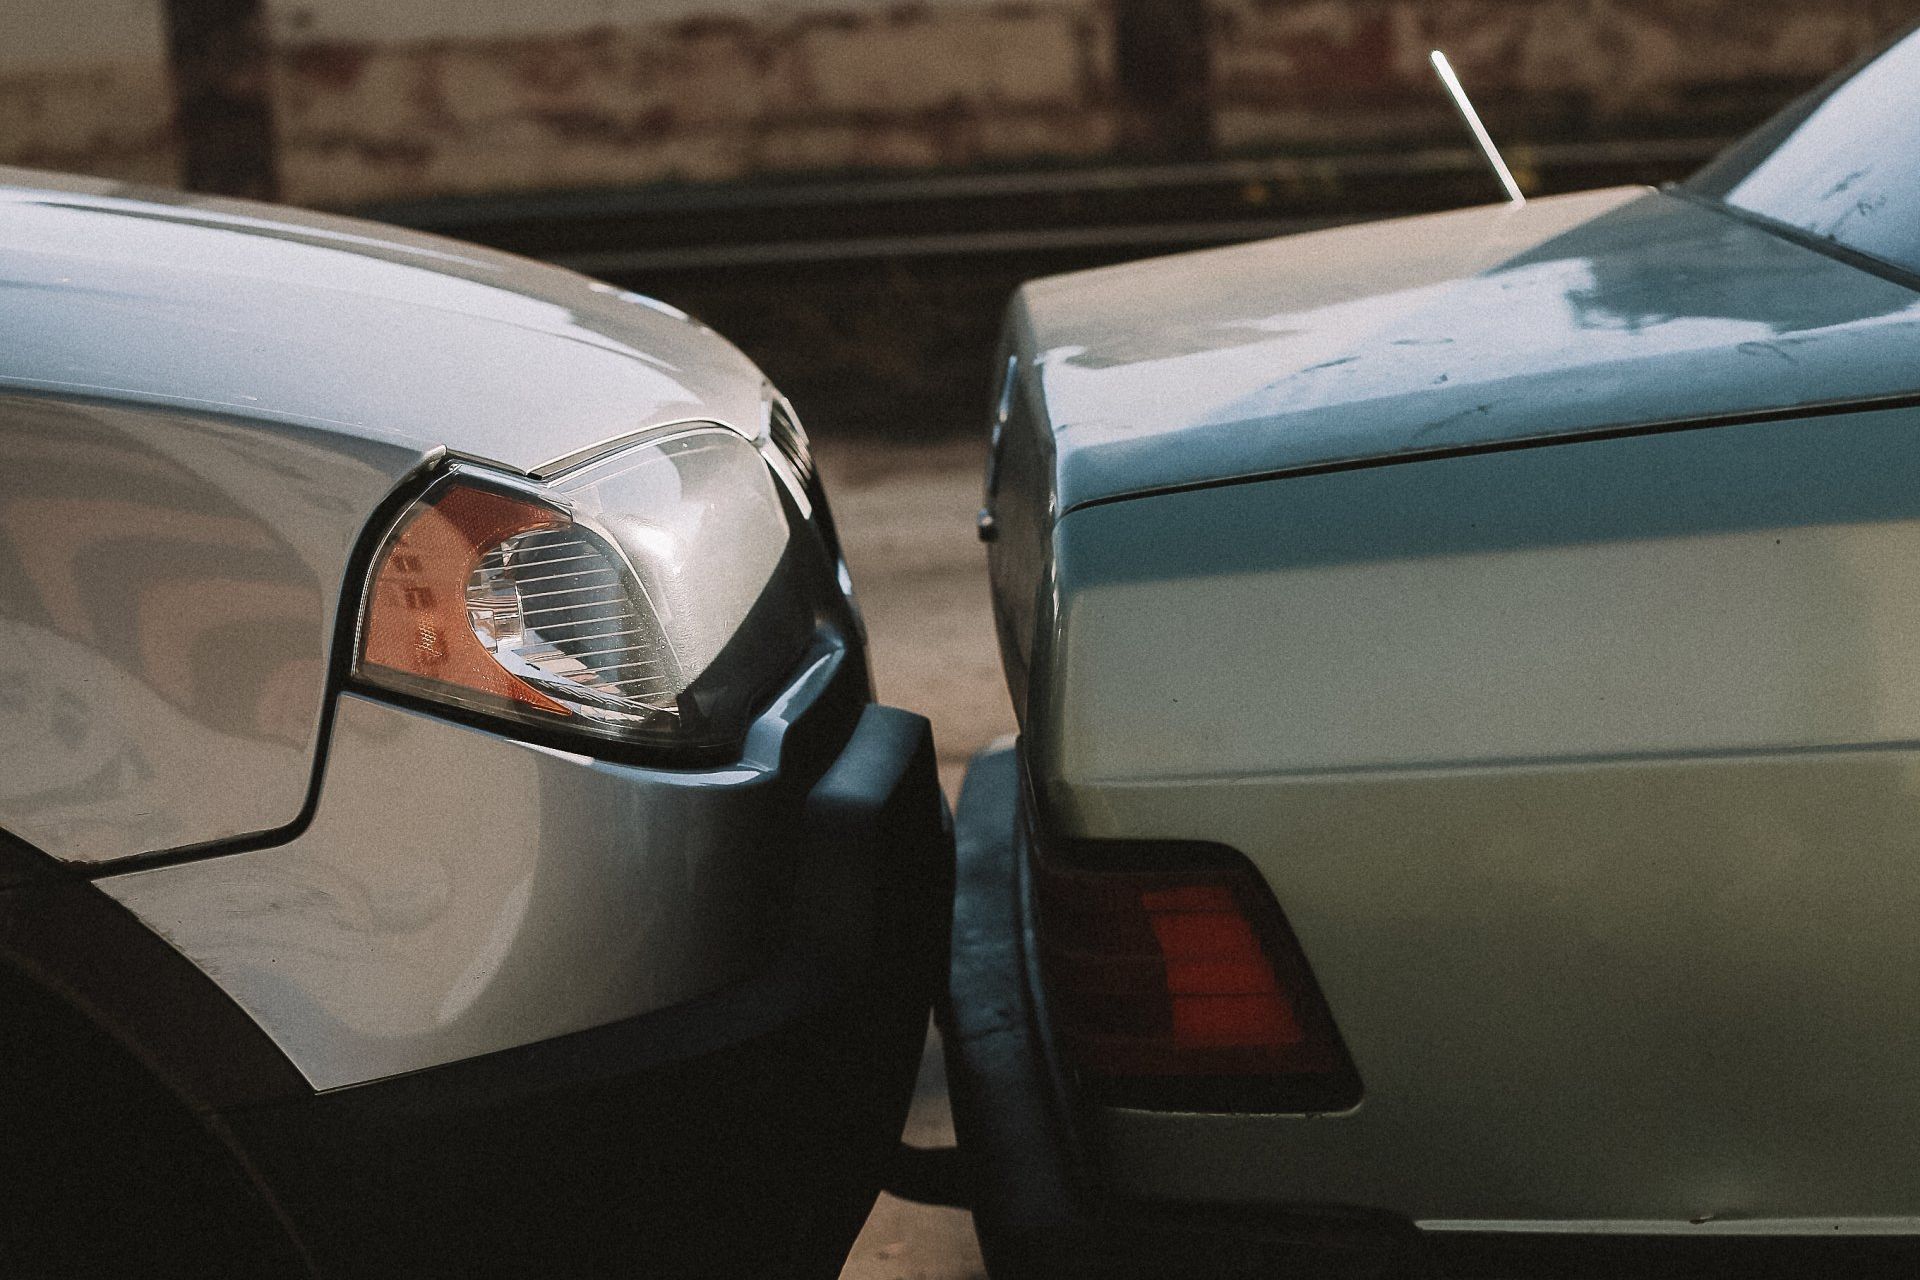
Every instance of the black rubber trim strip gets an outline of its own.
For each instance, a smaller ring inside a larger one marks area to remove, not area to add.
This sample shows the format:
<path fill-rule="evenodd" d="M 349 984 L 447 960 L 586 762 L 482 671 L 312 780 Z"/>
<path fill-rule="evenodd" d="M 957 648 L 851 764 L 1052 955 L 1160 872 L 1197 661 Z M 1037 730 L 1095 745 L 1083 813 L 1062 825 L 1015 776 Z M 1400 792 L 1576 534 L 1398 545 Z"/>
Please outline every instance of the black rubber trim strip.
<path fill-rule="evenodd" d="M 1669 184 L 1660 188 L 1663 193 L 1723 215 L 1908 289 L 1920 292 L 1920 274 L 1883 258 L 1857 250 L 1841 242 L 1811 233 L 1801 228 L 1756 211 L 1733 205 L 1721 199 L 1692 190 L 1683 184 Z"/>
<path fill-rule="evenodd" d="M 956 818 L 957 869 L 949 995 L 939 1011 L 955 1125 L 982 1247 L 995 1272 L 1022 1275 L 1042 1242 L 1058 1241 L 1062 1252 L 1082 1253 L 1087 1214 L 1076 1176 L 1076 1136 L 1057 1105 L 1046 1056 L 1039 1049 L 1030 989 L 1026 986 L 1017 861 L 1013 845 L 1018 767 L 1012 752 L 976 755 L 966 774 Z"/>
<path fill-rule="evenodd" d="M 1080 510 L 1141 499 L 1256 483 L 1365 470 L 1396 465 L 1472 457 L 1548 447 L 1662 435 L 1683 432 L 1920 407 L 1920 390 L 1879 397 L 1815 402 L 1809 404 L 1630 425 L 1614 425 L 1550 435 L 1533 436 L 1279 468 L 1240 475 L 1156 486 L 1082 500 L 1063 510 L 1057 520 Z"/>

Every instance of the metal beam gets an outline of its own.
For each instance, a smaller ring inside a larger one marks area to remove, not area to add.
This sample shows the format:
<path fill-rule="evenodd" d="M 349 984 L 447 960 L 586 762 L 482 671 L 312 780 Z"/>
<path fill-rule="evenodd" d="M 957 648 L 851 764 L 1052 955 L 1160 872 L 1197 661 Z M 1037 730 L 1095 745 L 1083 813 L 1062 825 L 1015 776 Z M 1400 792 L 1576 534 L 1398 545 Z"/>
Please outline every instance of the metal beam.
<path fill-rule="evenodd" d="M 1158 160 L 1191 160 L 1204 158 L 1212 152 L 1212 118 L 1208 29 L 1209 17 L 1207 0 L 1115 0 L 1115 62 L 1123 151 L 1134 157 Z"/>
<path fill-rule="evenodd" d="M 182 185 L 193 191 L 273 200 L 278 186 L 269 85 L 269 57 L 261 0 L 164 0 L 170 66 L 173 78 L 176 121 L 183 153 Z"/>

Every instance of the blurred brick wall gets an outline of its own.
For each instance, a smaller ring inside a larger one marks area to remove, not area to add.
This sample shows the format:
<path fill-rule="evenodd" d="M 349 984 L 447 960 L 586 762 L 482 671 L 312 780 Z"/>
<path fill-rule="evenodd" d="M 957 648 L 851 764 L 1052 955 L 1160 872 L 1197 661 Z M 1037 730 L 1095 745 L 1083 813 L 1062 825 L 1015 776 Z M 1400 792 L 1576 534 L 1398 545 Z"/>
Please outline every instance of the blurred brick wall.
<path fill-rule="evenodd" d="M 771 9 L 719 0 L 704 13 L 644 21 L 649 5 L 625 4 L 635 20 L 559 32 L 508 31 L 379 39 L 308 36 L 297 21 L 278 23 L 276 112 L 283 191 L 294 201 L 355 201 L 415 194 L 624 185 L 665 179 L 720 180 L 771 171 L 915 170 L 1101 155 L 1112 142 L 1107 20 L 1102 0 L 1044 0 L 1020 4 L 859 4 L 824 10 Z"/>
<path fill-rule="evenodd" d="M 1456 137 L 1460 128 L 1445 98 L 1437 94 L 1427 52 L 1444 48 L 1498 139 L 1518 142 L 1717 135 L 1741 130 L 1920 17 L 1916 0 L 1208 0 L 1212 13 L 1214 138 L 1227 151 L 1311 144 L 1345 147 Z"/>
<path fill-rule="evenodd" d="M 1424 61 L 1429 47 L 1446 47 L 1501 141 L 1512 145 L 1581 139 L 1719 135 L 1738 130 L 1920 14 L 1920 0 L 1038 0 L 447 0 L 259 0 L 279 193 L 295 203 L 342 204 L 438 195 L 634 185 L 665 180 L 726 180 L 765 173 L 950 170 L 1148 155 L 1317 151 L 1458 142 L 1458 128 Z M 195 0 L 5 0 L 0 5 L 0 161 L 162 181 L 180 174 L 162 27 L 163 10 Z M 1165 60 L 1138 42 L 1158 38 L 1153 4 L 1185 10 L 1202 48 Z M 1198 94 L 1131 82 L 1171 67 L 1199 68 Z M 1156 135 L 1139 117 L 1177 102 L 1188 121 Z"/>
<path fill-rule="evenodd" d="M 0 0 L 0 163 L 73 171 L 138 181 L 176 181 L 180 160 L 159 0 Z"/>

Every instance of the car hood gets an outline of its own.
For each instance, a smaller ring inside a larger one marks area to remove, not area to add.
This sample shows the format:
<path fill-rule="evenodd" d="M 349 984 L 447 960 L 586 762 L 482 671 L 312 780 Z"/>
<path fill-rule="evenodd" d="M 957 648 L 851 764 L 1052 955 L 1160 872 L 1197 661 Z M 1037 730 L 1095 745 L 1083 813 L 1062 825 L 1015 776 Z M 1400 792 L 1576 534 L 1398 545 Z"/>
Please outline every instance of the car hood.
<path fill-rule="evenodd" d="M 1023 287 L 1011 314 L 1014 340 L 1041 394 L 1037 409 L 1054 437 L 1058 510 L 1144 492 L 1336 464 L 1600 430 L 1890 396 L 1920 390 L 1920 294 L 1678 194 L 1625 188 L 1331 230 L 1040 280 Z"/>
<path fill-rule="evenodd" d="M 524 470 L 660 423 L 703 417 L 757 432 L 763 382 L 757 368 L 725 340 L 668 306 L 549 266 L 452 241 L 338 217 L 19 170 L 0 169 L 0 288 L 6 295 L 9 340 L 0 346 L 0 386 L 158 404 L 281 421 L 428 450 L 439 447 Z"/>

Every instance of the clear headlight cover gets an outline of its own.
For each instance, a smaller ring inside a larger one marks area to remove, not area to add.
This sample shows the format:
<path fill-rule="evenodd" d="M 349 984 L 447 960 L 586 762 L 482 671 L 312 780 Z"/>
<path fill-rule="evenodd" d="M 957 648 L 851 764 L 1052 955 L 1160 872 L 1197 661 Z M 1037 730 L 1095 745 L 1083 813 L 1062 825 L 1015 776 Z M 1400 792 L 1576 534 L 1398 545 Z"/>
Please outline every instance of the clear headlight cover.
<path fill-rule="evenodd" d="M 755 446 L 724 427 L 695 427 L 643 440 L 536 484 L 465 465 L 455 467 L 401 515 L 376 555 L 362 614 L 355 675 L 369 684 L 537 725 L 569 728 L 605 739 L 666 746 L 711 747 L 737 742 L 761 692 L 795 665 L 814 635 L 816 615 L 794 563 L 798 543 L 767 462 Z"/>

